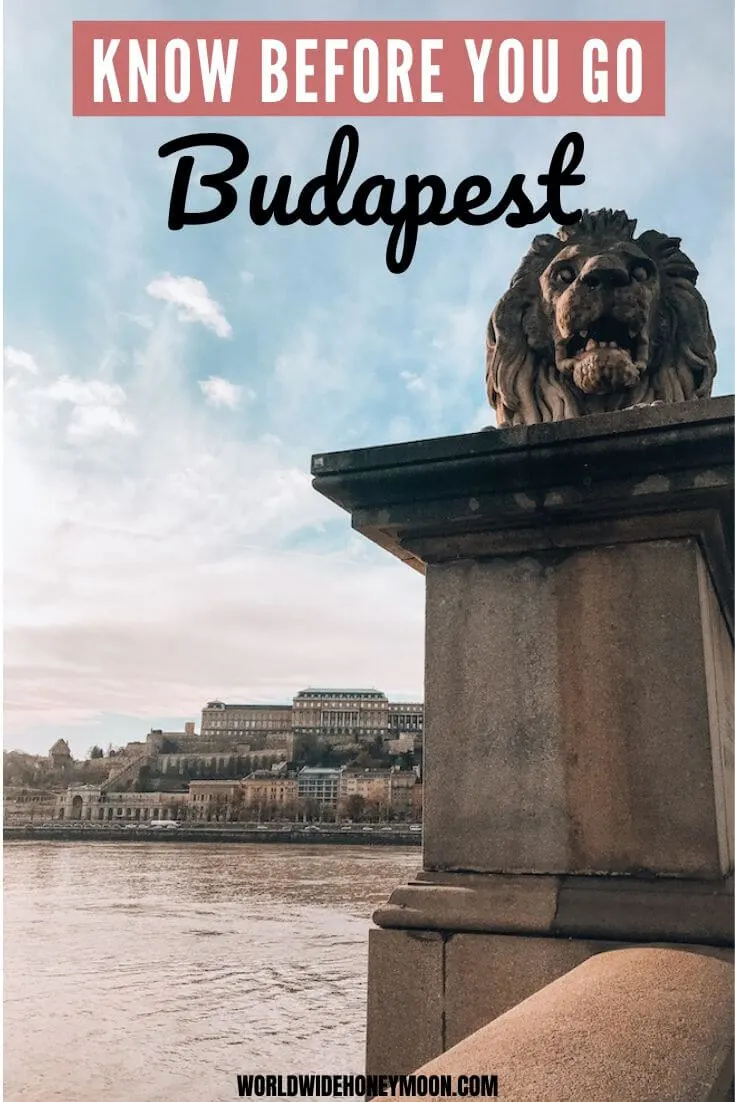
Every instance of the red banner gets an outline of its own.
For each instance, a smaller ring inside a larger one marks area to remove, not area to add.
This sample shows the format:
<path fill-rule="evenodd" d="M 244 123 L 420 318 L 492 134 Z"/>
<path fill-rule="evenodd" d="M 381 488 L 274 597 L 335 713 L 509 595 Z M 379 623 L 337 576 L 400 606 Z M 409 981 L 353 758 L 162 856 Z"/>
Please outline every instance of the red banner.
<path fill-rule="evenodd" d="M 665 115 L 665 23 L 649 21 L 267 21 L 81 21 L 73 24 L 73 112 L 79 116 L 638 116 Z"/>

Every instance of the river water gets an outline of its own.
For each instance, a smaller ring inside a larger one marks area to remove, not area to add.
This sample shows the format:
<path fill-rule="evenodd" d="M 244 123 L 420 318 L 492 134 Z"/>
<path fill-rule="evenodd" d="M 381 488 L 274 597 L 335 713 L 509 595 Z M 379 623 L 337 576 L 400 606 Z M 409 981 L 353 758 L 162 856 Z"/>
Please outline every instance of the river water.
<path fill-rule="evenodd" d="M 5 990 L 5 1100 L 39 1102 L 228 1102 L 237 1098 L 236 1073 L 356 1073 L 363 1072 L 368 935 L 372 910 L 421 865 L 417 849 L 302 845 L 52 842 L 11 842 L 4 846 Z"/>

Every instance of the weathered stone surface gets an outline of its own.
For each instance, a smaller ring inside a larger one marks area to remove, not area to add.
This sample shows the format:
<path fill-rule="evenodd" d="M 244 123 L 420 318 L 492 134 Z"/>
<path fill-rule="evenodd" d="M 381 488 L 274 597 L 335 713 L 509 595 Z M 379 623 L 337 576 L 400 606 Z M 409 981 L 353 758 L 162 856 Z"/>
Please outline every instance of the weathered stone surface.
<path fill-rule="evenodd" d="M 438 933 L 371 930 L 369 942 L 367 1042 L 366 1069 L 368 1074 L 407 1073 L 443 1050 L 443 993 L 444 949 L 442 936 Z"/>
<path fill-rule="evenodd" d="M 375 913 L 384 933 L 398 936 L 390 946 L 393 973 L 404 1008 L 420 1002 L 423 979 L 414 976 L 415 947 L 402 951 L 410 931 L 436 932 L 443 993 L 431 1009 L 424 1039 L 434 1052 L 499 1008 L 513 1003 L 587 952 L 627 942 L 728 946 L 732 944 L 732 670 L 733 400 L 699 400 L 313 458 L 316 488 L 352 513 L 353 527 L 427 575 L 427 664 L 424 751 L 424 871 Z M 395 1039 L 380 1021 L 392 997 L 385 978 L 370 1001 L 371 1070 L 388 1071 L 396 1053 Z M 370 977 L 381 975 L 379 937 L 371 945 Z"/>
<path fill-rule="evenodd" d="M 447 941 L 445 953 L 445 1049 L 449 1048 L 496 1018 L 595 954 L 614 947 L 614 943 L 592 940 L 469 934 L 456 934 Z"/>
<path fill-rule="evenodd" d="M 432 1059 L 595 954 L 630 947 L 614 939 L 509 936 L 500 934 L 477 934 L 425 935 L 427 941 L 408 931 L 372 931 L 369 956 L 368 1071 L 373 1074 L 402 1073 Z M 666 947 L 680 948 L 732 964 L 732 950 L 704 945 L 682 946 L 675 941 Z"/>
<path fill-rule="evenodd" d="M 427 579 L 424 859 L 426 868 L 528 873 L 642 873 L 717 878 L 730 869 L 729 847 L 721 840 L 713 785 L 706 671 L 699 586 L 700 552 L 693 540 L 678 540 L 430 566 Z"/>
<path fill-rule="evenodd" d="M 707 882 L 685 878 L 569 877 L 562 884 L 552 932 L 562 936 L 614 937 L 638 941 L 690 942 L 732 947 L 733 943 L 733 882 L 731 877 Z"/>
<path fill-rule="evenodd" d="M 500 432 L 489 429 L 469 433 L 313 455 L 311 464 L 316 490 L 349 511 L 412 499 L 411 489 L 422 488 L 421 500 L 431 501 L 433 488 L 459 492 L 461 485 L 479 485 L 493 463 L 492 482 L 527 487 L 538 480 L 547 485 L 565 479 L 584 455 L 591 461 L 595 455 L 594 474 L 598 477 L 618 469 L 639 479 L 656 471 L 665 479 L 681 468 L 721 466 L 731 460 L 732 424 L 735 396 L 729 395 L 666 406 L 650 406 L 610 413 L 601 413 L 562 423 L 519 426 Z M 662 490 L 676 488 L 669 481 Z"/>
<path fill-rule="evenodd" d="M 600 876 L 487 875 L 423 871 L 413 883 L 395 889 L 388 902 L 376 910 L 373 920 L 383 928 L 571 937 L 691 943 L 733 946 L 733 880 L 698 881 L 685 878 Z"/>
<path fill-rule="evenodd" d="M 419 1069 L 423 1074 L 498 1075 L 499 1097 L 517 1102 L 536 1102 L 540 1099 L 563 1099 L 567 1102 L 602 1102 L 615 1097 L 620 1102 L 724 1102 L 732 1088 L 733 991 L 731 966 L 710 956 L 673 950 L 648 948 L 599 953 Z"/>
<path fill-rule="evenodd" d="M 374 921 L 382 927 L 432 929 L 452 931 L 487 931 L 531 933 L 547 933 L 552 930 L 559 901 L 561 878 L 537 876 L 489 876 L 425 872 L 418 875 L 418 881 L 394 890 L 388 903 L 374 912 Z"/>
<path fill-rule="evenodd" d="M 313 456 L 314 488 L 351 513 L 354 528 L 422 572 L 427 564 L 473 557 L 502 556 L 558 547 L 576 547 L 691 536 L 699 540 L 724 614 L 730 617 L 733 589 L 732 546 L 733 520 L 733 398 L 729 397 L 587 416 L 574 420 Z"/>
<path fill-rule="evenodd" d="M 617 410 L 655 401 L 670 403 L 709 396 L 716 369 L 715 342 L 704 301 L 696 288 L 697 268 L 679 248 L 680 240 L 652 230 L 634 237 L 636 222 L 623 211 L 586 211 L 576 225 L 560 228 L 556 235 L 538 235 L 492 315 L 487 332 L 486 380 L 490 404 L 495 408 L 499 425 L 533 424 L 575 418 L 604 410 Z"/>
<path fill-rule="evenodd" d="M 730 867 L 733 863 L 733 825 L 735 821 L 735 732 L 733 728 L 733 677 L 732 636 L 724 617 L 708 571 L 701 559 L 699 565 L 700 601 L 705 659 L 715 805 L 720 834 L 720 850 L 727 854 Z"/>

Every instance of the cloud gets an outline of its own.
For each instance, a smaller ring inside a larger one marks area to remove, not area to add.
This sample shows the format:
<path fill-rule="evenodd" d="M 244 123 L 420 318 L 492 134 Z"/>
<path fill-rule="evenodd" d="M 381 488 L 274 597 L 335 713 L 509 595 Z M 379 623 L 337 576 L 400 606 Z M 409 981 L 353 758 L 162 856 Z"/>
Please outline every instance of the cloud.
<path fill-rule="evenodd" d="M 109 406 L 100 405 L 98 406 L 79 406 L 75 408 L 70 418 L 67 432 L 69 439 L 85 440 L 104 436 L 111 432 L 123 435 L 137 435 L 138 431 L 134 423 L 117 409 Z"/>
<path fill-rule="evenodd" d="M 166 272 L 162 277 L 152 280 L 145 289 L 151 297 L 170 303 L 177 307 L 177 317 L 184 322 L 199 322 L 223 339 L 232 335 L 232 328 L 218 303 L 211 298 L 205 284 L 200 280 L 187 276 L 176 277 Z"/>
<path fill-rule="evenodd" d="M 90 550 L 82 557 L 77 547 L 80 529 L 58 534 L 57 552 L 85 577 L 56 595 L 52 620 L 15 623 L 9 652 L 8 725 L 17 729 L 18 722 L 52 726 L 96 718 L 105 713 L 139 716 L 143 730 L 153 715 L 197 715 L 206 700 L 215 697 L 287 701 L 298 689 L 314 683 L 351 684 L 358 669 L 362 683 L 378 685 L 395 694 L 415 691 L 421 682 L 422 654 L 420 644 L 423 605 L 422 580 L 399 563 L 370 561 L 359 565 L 360 585 L 355 585 L 355 564 L 347 557 L 253 550 L 219 562 L 209 561 L 205 548 L 171 554 L 166 544 L 141 533 L 136 539 L 99 527 L 86 530 Z M 119 582 L 113 592 L 106 577 L 113 569 Z"/>
<path fill-rule="evenodd" d="M 135 422 L 123 409 L 127 402 L 126 392 L 118 383 L 95 378 L 84 379 L 67 374 L 63 374 L 45 386 L 22 384 L 21 376 L 11 380 L 16 384 L 8 394 L 6 405 L 6 428 L 11 452 L 13 438 L 12 429 L 21 431 L 32 439 L 37 435 L 34 445 L 39 456 L 41 452 L 55 454 L 55 462 L 60 463 L 65 444 L 79 444 L 92 439 L 119 436 L 136 436 L 138 432 Z"/>
<path fill-rule="evenodd" d="M 125 404 L 126 398 L 124 390 L 117 384 L 111 384 L 95 379 L 84 380 L 63 375 L 53 383 L 41 390 L 37 391 L 38 394 L 49 399 L 61 402 L 69 402 L 76 406 L 104 406 L 113 407 Z"/>
<path fill-rule="evenodd" d="M 223 378 L 211 375 L 207 380 L 199 380 L 198 384 L 205 398 L 207 404 L 216 408 L 225 407 L 231 409 L 236 409 L 244 396 L 251 399 L 255 397 L 254 392 L 242 386 L 234 384 Z"/>
<path fill-rule="evenodd" d="M 84 381 L 67 374 L 50 385 L 58 406 L 72 405 L 74 432 L 91 433 L 128 408 L 141 429 L 126 464 L 91 447 L 67 456 L 56 433 L 11 421 L 6 463 L 10 493 L 6 505 L 6 734 L 15 744 L 44 748 L 56 728 L 95 722 L 109 713 L 127 716 L 132 738 L 158 715 L 197 715 L 203 703 L 214 696 L 284 701 L 306 684 L 331 682 L 377 684 L 398 695 L 416 691 L 421 682 L 423 579 L 351 533 L 347 517 L 312 489 L 307 456 L 262 427 L 255 438 L 213 429 L 185 378 L 174 370 L 186 356 L 186 340 L 175 320 L 162 318 L 135 353 L 136 373 L 123 387 L 113 379 Z M 77 736 L 68 732 L 75 752 L 84 753 L 90 741 L 81 725 Z M 29 499 L 36 507 L 22 524 Z M 213 377 L 201 383 L 226 384 Z"/>
<path fill-rule="evenodd" d="M 439 362 L 431 362 L 421 374 L 409 371 L 400 372 L 406 389 L 412 397 L 420 412 L 420 420 L 433 431 L 441 434 L 445 421 L 446 415 L 450 411 L 458 389 L 455 381 L 459 373 L 452 369 L 451 363 Z M 463 396 L 463 405 L 467 397 Z"/>
<path fill-rule="evenodd" d="M 144 329 L 149 330 L 154 327 L 153 319 L 144 314 L 134 314 L 124 311 L 120 313 L 120 317 Z"/>
<path fill-rule="evenodd" d="M 406 390 L 410 392 L 423 392 L 426 388 L 426 382 L 422 377 L 412 372 L 406 371 L 401 371 L 400 376 L 405 382 Z"/>
<path fill-rule="evenodd" d="M 7 346 L 4 349 L 4 364 L 7 369 L 20 369 L 35 375 L 39 373 L 39 369 L 32 355 L 26 351 Z"/>
<path fill-rule="evenodd" d="M 38 388 L 30 392 L 31 410 L 31 421 L 38 410 L 38 403 L 53 402 L 61 405 L 69 403 L 72 407 L 66 429 L 66 439 L 75 444 L 112 435 L 135 436 L 139 432 L 133 420 L 119 409 L 127 402 L 126 392 L 119 384 L 96 379 L 82 379 L 64 374 L 44 388 Z"/>

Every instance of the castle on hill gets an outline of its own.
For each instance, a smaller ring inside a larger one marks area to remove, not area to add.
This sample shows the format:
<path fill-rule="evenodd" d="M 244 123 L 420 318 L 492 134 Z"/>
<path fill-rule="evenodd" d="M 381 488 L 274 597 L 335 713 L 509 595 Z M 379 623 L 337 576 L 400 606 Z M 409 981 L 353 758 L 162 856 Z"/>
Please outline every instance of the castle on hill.
<path fill-rule="evenodd" d="M 200 731 L 189 721 L 181 732 L 152 729 L 145 738 L 116 750 L 94 747 L 86 760 L 75 762 L 65 739 L 57 739 L 46 758 L 9 751 L 4 754 L 4 821 L 6 825 L 74 818 L 102 821 L 164 817 L 195 819 L 220 814 L 231 819 L 256 804 L 262 813 L 324 813 L 349 799 L 353 814 L 373 806 L 411 815 L 417 800 L 409 791 L 420 777 L 423 728 L 423 703 L 392 702 L 378 689 L 307 688 L 297 693 L 290 704 L 241 704 L 212 700 L 202 709 Z"/>

